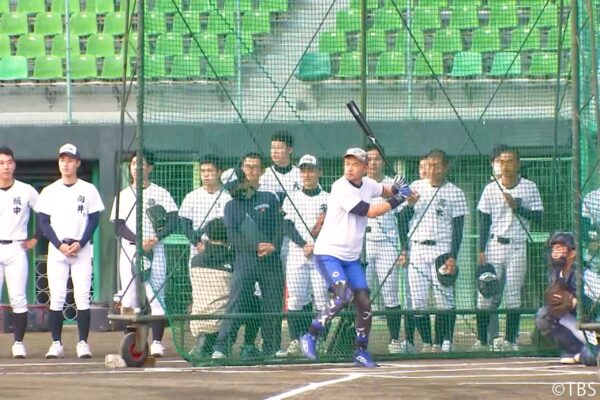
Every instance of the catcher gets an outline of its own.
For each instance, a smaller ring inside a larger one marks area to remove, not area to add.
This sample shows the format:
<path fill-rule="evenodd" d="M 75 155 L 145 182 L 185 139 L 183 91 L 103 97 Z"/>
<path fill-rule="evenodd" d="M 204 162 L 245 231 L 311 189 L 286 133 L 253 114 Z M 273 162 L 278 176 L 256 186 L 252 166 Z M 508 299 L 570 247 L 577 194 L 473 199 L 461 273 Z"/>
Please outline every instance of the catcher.
<path fill-rule="evenodd" d="M 574 236 L 567 232 L 558 232 L 553 234 L 548 242 L 549 260 L 549 286 L 545 294 L 545 305 L 538 310 L 535 321 L 537 327 L 541 334 L 552 340 L 563 353 L 560 362 L 566 364 L 582 363 L 589 366 L 596 365 L 596 356 L 598 352 L 598 348 L 595 336 L 592 332 L 583 331 L 576 329 L 576 308 L 578 300 L 576 296 L 576 249 Z"/>

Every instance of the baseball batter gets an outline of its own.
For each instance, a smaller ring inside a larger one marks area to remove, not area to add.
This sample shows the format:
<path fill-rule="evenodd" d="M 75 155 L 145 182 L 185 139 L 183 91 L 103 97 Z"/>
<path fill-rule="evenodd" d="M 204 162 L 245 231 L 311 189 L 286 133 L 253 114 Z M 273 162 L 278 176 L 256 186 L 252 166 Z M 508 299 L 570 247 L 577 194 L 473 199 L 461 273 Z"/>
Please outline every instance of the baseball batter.
<path fill-rule="evenodd" d="M 13 151 L 7 147 L 0 147 L 0 219 L 2 223 L 0 227 L 0 298 L 5 277 L 9 296 L 9 301 L 12 308 L 12 323 L 14 327 L 14 342 L 12 348 L 12 354 L 14 358 L 25 358 L 27 354 L 23 341 L 27 324 L 27 305 L 26 290 L 29 266 L 26 252 L 37 244 L 37 238 L 27 239 L 27 229 L 31 212 L 35 207 L 38 197 L 37 191 L 31 186 L 15 179 L 14 174 L 16 167 Z"/>
<path fill-rule="evenodd" d="M 47 271 L 50 294 L 50 302 L 49 323 L 53 341 L 45 358 L 61 358 L 65 355 L 61 338 L 63 319 L 63 307 L 66 295 L 69 272 L 73 283 L 74 297 L 77 309 L 77 321 L 79 336 L 76 352 L 79 358 L 89 358 L 93 355 L 87 342 L 90 326 L 90 289 L 92 282 L 92 261 L 93 253 L 90 241 L 98 223 L 100 212 L 105 209 L 97 189 L 90 183 L 78 178 L 77 171 L 81 164 L 81 154 L 74 144 L 65 144 L 59 150 L 59 167 L 61 178 L 43 189 L 35 208 L 39 216 L 40 228 L 49 242 L 48 248 Z"/>
<path fill-rule="evenodd" d="M 177 206 L 169 192 L 165 189 L 151 182 L 149 176 L 153 170 L 154 158 L 151 153 L 145 151 L 142 169 L 143 189 L 142 198 L 143 202 L 142 239 L 142 244 L 150 269 L 149 275 L 144 283 L 146 296 L 149 301 L 152 315 L 164 315 L 165 311 L 162 305 L 164 301 L 164 287 L 166 278 L 167 264 L 163 240 L 175 230 L 177 225 Z M 136 197 L 137 173 L 137 157 L 134 152 L 130 157 L 130 173 L 133 183 L 119 193 L 119 207 L 117 211 L 117 198 L 113 203 L 110 220 L 117 225 L 117 234 L 121 239 L 121 244 L 119 260 L 119 274 L 123 291 L 121 302 L 122 308 L 131 308 L 138 312 L 142 309 L 138 303 L 136 285 L 133 273 L 136 250 L 136 209 L 137 201 Z M 152 331 L 153 341 L 150 347 L 151 356 L 162 357 L 164 353 L 164 348 L 161 343 L 165 327 L 164 321 L 152 321 Z M 153 223 L 147 212 L 153 206 L 162 206 L 166 212 L 166 224 L 160 231 Z"/>
<path fill-rule="evenodd" d="M 519 171 L 520 164 L 519 153 L 516 148 L 501 145 L 495 149 L 492 158 L 498 164 L 501 180 L 489 182 L 484 189 L 477 208 L 479 212 L 480 222 L 480 252 L 479 261 L 480 265 L 487 263 L 493 264 L 502 287 L 501 293 L 488 299 L 478 293 L 477 308 L 487 310 L 498 308 L 504 296 L 504 307 L 508 309 L 506 319 L 506 335 L 500 346 L 495 345 L 494 339 L 500 334 L 490 327 L 498 325 L 490 321 L 490 313 L 481 312 L 477 314 L 478 341 L 474 347 L 483 347 L 487 343 L 494 350 L 507 350 L 518 351 L 517 341 L 519 330 L 520 313 L 516 310 L 521 307 L 521 291 L 524 284 L 527 266 L 527 251 L 526 246 L 531 225 L 541 221 L 543 209 L 540 193 L 535 183 L 520 176 Z"/>

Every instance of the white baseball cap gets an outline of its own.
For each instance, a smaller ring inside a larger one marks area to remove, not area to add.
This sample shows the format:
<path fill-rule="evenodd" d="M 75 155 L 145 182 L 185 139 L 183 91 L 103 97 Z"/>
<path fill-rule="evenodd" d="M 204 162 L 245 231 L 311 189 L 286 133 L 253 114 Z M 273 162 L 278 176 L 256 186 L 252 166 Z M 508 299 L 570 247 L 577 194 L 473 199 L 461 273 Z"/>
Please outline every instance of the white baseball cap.
<path fill-rule="evenodd" d="M 59 152 L 59 156 L 66 154 L 71 156 L 77 159 L 81 159 L 81 156 L 79 151 L 75 145 L 68 143 L 60 147 Z"/>
<path fill-rule="evenodd" d="M 237 180 L 237 176 L 234 168 L 229 168 L 222 173 L 220 178 L 222 183 L 225 184 L 231 182 L 233 182 Z"/>
<path fill-rule="evenodd" d="M 349 148 L 342 157 L 345 158 L 349 156 L 352 156 L 356 158 L 360 161 L 366 164 L 368 163 L 368 158 L 367 154 L 363 149 L 359 148 Z"/>
<path fill-rule="evenodd" d="M 301 157 L 299 161 L 298 165 L 301 169 L 304 166 L 318 168 L 316 169 L 321 169 L 321 164 L 318 159 L 314 156 L 309 154 L 306 154 Z"/>

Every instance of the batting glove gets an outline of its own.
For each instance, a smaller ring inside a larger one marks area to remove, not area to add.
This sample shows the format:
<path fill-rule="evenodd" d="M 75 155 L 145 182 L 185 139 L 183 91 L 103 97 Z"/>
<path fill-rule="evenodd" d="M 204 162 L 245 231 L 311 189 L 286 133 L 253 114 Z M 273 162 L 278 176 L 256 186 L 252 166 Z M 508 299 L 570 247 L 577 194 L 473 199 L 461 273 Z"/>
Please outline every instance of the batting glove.
<path fill-rule="evenodd" d="M 396 175 L 394 179 L 394 181 L 392 185 L 392 192 L 399 195 L 404 199 L 408 198 L 412 193 L 412 192 L 406 180 L 403 176 L 397 175 Z"/>

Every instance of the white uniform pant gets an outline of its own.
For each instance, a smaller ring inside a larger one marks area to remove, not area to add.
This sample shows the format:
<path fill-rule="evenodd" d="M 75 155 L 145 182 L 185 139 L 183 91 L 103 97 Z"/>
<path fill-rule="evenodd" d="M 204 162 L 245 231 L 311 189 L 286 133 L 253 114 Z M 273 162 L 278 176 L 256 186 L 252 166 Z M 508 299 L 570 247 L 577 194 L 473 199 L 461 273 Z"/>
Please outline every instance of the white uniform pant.
<path fill-rule="evenodd" d="M 385 307 L 396 307 L 400 305 L 399 298 L 399 276 L 398 269 L 395 265 L 399 254 L 397 247 L 396 241 L 388 240 L 374 241 L 366 240 L 366 251 L 367 273 L 368 283 L 372 294 L 381 286 L 381 282 L 386 281 L 380 289 L 380 293 Z"/>
<path fill-rule="evenodd" d="M 27 305 L 26 290 L 28 274 L 28 261 L 26 252 L 21 246 L 20 242 L 15 241 L 10 244 L 0 244 L 0 297 L 1 299 L 4 279 L 6 278 L 6 282 L 7 286 L 10 304 L 14 313 L 22 313 L 27 312 Z"/>
<path fill-rule="evenodd" d="M 90 301 L 90 290 L 92 282 L 92 246 L 88 244 L 79 250 L 77 256 L 73 257 L 68 257 L 63 254 L 50 243 L 48 247 L 47 271 L 50 294 L 50 310 L 55 311 L 62 311 L 64 306 L 67 290 L 67 283 L 70 273 L 73 285 L 74 298 L 77 310 L 85 310 L 89 309 Z"/>
<path fill-rule="evenodd" d="M 164 315 L 165 311 L 162 305 L 164 300 L 164 289 L 166 277 L 166 257 L 163 243 L 159 242 L 153 248 L 153 257 L 151 265 L 151 271 L 148 280 L 144 282 L 146 297 L 150 301 L 151 315 Z M 119 261 L 119 271 L 121 284 L 123 292 L 121 300 L 122 307 L 134 308 L 137 309 L 141 307 L 138 303 L 136 284 L 132 269 L 132 264 L 136 251 L 136 246 L 124 241 L 122 243 Z"/>
<path fill-rule="evenodd" d="M 321 275 L 312 259 L 308 259 L 304 256 L 303 249 L 292 243 L 291 243 L 288 250 L 286 269 L 287 308 L 292 311 L 301 311 L 307 304 L 311 303 L 311 293 L 314 299 L 314 308 L 317 310 L 323 310 L 328 299 L 327 284 Z"/>
<path fill-rule="evenodd" d="M 419 243 L 413 242 L 410 249 L 410 260 L 408 268 L 408 289 L 410 294 L 408 303 L 410 309 L 419 310 L 430 308 L 428 304 L 430 288 L 437 309 L 455 309 L 454 286 L 445 286 L 440 283 L 437 277 L 437 270 L 435 265 L 435 261 L 438 256 L 449 252 L 450 248 L 450 243 L 439 243 L 435 245 L 423 245 Z"/>

